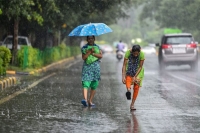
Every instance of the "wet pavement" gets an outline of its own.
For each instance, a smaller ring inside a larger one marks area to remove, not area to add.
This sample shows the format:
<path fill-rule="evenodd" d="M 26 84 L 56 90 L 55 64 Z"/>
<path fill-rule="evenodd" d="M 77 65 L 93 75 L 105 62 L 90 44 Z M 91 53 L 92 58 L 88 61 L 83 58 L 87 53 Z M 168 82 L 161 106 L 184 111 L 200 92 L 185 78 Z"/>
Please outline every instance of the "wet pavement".
<path fill-rule="evenodd" d="M 122 61 L 117 61 L 114 54 L 108 54 L 110 53 L 104 55 L 101 64 L 101 80 L 93 102 L 97 105 L 93 108 L 84 108 L 80 102 L 82 98 L 81 79 L 81 74 L 82 60 L 80 59 L 72 64 L 67 64 L 63 68 L 52 71 L 36 76 L 26 76 L 22 77 L 21 85 L 9 89 L 5 92 L 2 92 L 1 97 L 6 101 L 0 102 L 0 133 L 78 133 L 148 133 L 175 133 L 179 132 L 191 133 L 200 132 L 200 73 L 194 72 L 191 71 L 189 66 L 173 67 L 168 67 L 165 72 L 158 71 L 157 55 L 146 55 L 145 66 L 145 77 L 143 82 L 143 86 L 140 90 L 135 106 L 138 110 L 131 112 L 129 109 L 130 101 L 127 101 L 125 95 L 126 90 L 124 84 L 121 83 L 121 73 Z M 15 90 L 16 92 L 10 93 L 11 90 Z"/>

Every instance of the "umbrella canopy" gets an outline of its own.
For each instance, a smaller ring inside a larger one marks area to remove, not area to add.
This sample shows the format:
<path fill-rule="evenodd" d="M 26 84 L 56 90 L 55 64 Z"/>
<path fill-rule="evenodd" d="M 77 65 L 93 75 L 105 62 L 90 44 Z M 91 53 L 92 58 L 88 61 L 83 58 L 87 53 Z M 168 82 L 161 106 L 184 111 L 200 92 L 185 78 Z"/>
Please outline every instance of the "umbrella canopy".
<path fill-rule="evenodd" d="M 91 23 L 87 24 L 81 25 L 72 30 L 70 34 L 67 36 L 93 36 L 91 35 L 97 36 L 111 32 L 112 32 L 112 29 L 107 26 L 106 24 L 102 23 Z"/>

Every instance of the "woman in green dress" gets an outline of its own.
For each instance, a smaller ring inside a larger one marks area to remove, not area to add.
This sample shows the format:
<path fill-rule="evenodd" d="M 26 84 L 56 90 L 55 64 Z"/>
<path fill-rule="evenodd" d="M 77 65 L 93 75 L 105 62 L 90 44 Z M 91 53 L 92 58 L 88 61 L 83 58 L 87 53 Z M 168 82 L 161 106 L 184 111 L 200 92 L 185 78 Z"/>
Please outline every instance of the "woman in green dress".
<path fill-rule="evenodd" d="M 131 85 L 133 85 L 133 92 L 132 101 L 130 107 L 131 110 L 136 110 L 134 106 L 134 104 L 138 95 L 139 91 L 139 89 L 142 85 L 142 83 L 144 76 L 144 70 L 143 63 L 144 65 L 145 56 L 143 51 L 141 51 L 141 47 L 138 45 L 133 45 L 132 49 L 127 51 L 125 54 L 124 61 L 122 69 L 122 82 L 127 85 L 126 86 L 127 89 L 126 96 L 128 100 L 131 100 Z"/>
<path fill-rule="evenodd" d="M 101 51 L 99 46 L 94 43 L 95 39 L 95 36 L 87 36 L 87 41 L 88 43 L 81 48 L 82 56 L 83 61 L 84 59 L 82 70 L 82 79 L 83 97 L 84 99 L 80 102 L 85 106 L 95 106 L 94 102 L 93 104 L 92 101 L 93 100 L 96 90 L 97 86 L 98 88 L 100 77 L 100 68 L 99 59 L 103 58 L 102 57 L 102 51 Z M 87 96 L 88 90 L 88 89 L 92 89 L 90 91 L 90 95 L 89 100 Z"/>

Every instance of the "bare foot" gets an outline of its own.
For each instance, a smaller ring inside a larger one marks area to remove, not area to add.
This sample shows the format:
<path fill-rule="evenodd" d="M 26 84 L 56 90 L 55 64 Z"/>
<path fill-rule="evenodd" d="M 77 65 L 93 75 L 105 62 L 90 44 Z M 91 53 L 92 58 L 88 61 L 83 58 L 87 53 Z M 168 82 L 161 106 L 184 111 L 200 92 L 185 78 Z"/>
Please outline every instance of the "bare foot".
<path fill-rule="evenodd" d="M 131 110 L 136 110 L 136 109 L 133 104 L 131 104 L 130 109 Z"/>
<path fill-rule="evenodd" d="M 88 100 L 88 105 L 91 106 L 95 106 L 95 104 L 89 101 Z"/>

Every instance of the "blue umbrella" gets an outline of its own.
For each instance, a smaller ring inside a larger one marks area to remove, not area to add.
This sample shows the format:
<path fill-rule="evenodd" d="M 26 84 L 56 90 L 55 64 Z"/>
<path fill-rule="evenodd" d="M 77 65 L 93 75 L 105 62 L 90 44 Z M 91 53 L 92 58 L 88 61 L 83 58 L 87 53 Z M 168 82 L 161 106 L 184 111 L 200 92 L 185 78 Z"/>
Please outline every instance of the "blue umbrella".
<path fill-rule="evenodd" d="M 111 32 L 112 32 L 112 29 L 107 26 L 106 24 L 102 23 L 91 23 L 87 24 L 81 25 L 72 30 L 70 34 L 67 36 L 93 36 L 91 35 L 97 36 Z"/>

